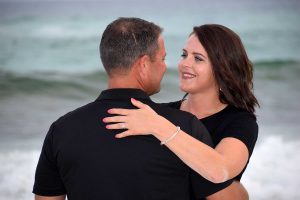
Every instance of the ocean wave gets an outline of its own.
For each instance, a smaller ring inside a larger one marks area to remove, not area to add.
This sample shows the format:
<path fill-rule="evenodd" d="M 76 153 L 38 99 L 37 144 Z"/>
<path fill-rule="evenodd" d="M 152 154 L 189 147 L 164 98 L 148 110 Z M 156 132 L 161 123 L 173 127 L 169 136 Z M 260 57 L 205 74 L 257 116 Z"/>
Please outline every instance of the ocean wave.
<path fill-rule="evenodd" d="M 31 75 L 25 74 L 20 74 L 12 72 L 0 71 L 0 85 L 1 89 L 0 93 L 1 97 L 4 97 L 10 95 L 22 93 L 31 94 L 39 94 L 43 93 L 60 95 L 81 94 L 90 94 L 99 91 L 99 84 L 106 82 L 106 76 L 104 72 L 99 71 L 83 74 L 71 74 L 55 72 L 43 72 L 31 73 Z"/>
<path fill-rule="evenodd" d="M 69 94 L 92 94 L 106 87 L 107 76 L 104 70 L 96 70 L 74 73 L 63 71 L 59 68 L 54 71 L 39 71 L 29 70 L 25 73 L 20 73 L 20 72 L 0 70 L 0 86 L 1 88 L 0 93 L 1 97 L 18 93 L 34 94 L 37 93 L 47 93 L 59 95 Z M 281 78 L 284 77 L 288 79 L 290 78 L 294 79 L 294 76 L 299 75 L 300 69 L 300 61 L 289 59 L 284 60 L 262 60 L 254 62 L 254 67 L 258 69 L 265 69 L 256 71 L 260 77 L 264 77 L 263 75 L 273 76 Z M 162 84 L 168 88 L 171 88 L 178 84 L 178 73 L 175 67 L 170 66 L 163 80 Z M 271 70 L 275 68 L 278 69 L 280 68 L 282 72 Z"/>
<path fill-rule="evenodd" d="M 0 70 L 0 98 L 2 98 L 16 94 L 24 94 L 28 95 L 37 94 L 47 94 L 66 97 L 70 96 L 72 97 L 77 95 L 77 96 L 98 94 L 100 90 L 106 89 L 107 85 L 107 77 L 106 72 L 101 70 L 82 73 L 73 73 L 57 71 L 45 71 L 33 72 L 21 73 L 10 71 Z M 167 73 L 164 78 L 162 85 L 165 88 L 171 89 L 177 88 L 178 82 L 178 74 L 177 69 L 171 69 L 169 68 Z"/>
<path fill-rule="evenodd" d="M 264 60 L 254 61 L 253 63 L 255 67 L 270 67 L 274 68 L 279 67 L 285 67 L 291 65 L 300 65 L 300 61 L 295 60 L 293 59 L 289 59 L 279 60 L 273 59 L 275 60 Z"/>
<path fill-rule="evenodd" d="M 300 152 L 299 148 L 300 144 L 299 140 L 286 141 L 281 136 L 271 136 L 264 139 L 256 148 L 254 152 L 249 165 L 241 181 L 248 190 L 251 199 L 269 200 L 270 199 L 299 199 L 300 195 L 297 191 L 300 184 L 297 174 L 299 173 L 300 167 L 299 168 L 300 157 L 298 156 Z M 273 148 L 275 147 L 281 147 L 279 148 Z"/>
<path fill-rule="evenodd" d="M 39 151 L 25 151 L 15 150 L 8 152 L 1 152 L 0 155 L 1 166 L 0 169 L 0 199 L 12 200 L 15 199 L 33 199 L 33 195 L 31 192 L 33 187 L 34 179 L 35 168 L 38 161 Z"/>
<path fill-rule="evenodd" d="M 81 27 L 79 32 L 78 29 L 80 26 L 81 25 L 77 25 L 78 27 L 74 28 L 67 27 L 63 25 L 55 24 L 49 25 L 44 25 L 33 31 L 32 35 L 35 37 L 40 38 L 46 38 L 65 39 L 74 38 L 78 39 L 91 38 L 97 38 L 99 35 L 96 34 L 100 31 L 92 27 L 86 27 L 88 26 L 82 27 Z"/>

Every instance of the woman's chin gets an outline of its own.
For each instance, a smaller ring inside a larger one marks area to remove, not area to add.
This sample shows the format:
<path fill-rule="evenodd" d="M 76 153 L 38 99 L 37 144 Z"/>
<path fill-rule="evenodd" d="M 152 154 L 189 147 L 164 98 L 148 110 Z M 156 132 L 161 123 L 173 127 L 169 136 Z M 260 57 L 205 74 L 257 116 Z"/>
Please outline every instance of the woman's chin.
<path fill-rule="evenodd" d="M 191 91 L 188 86 L 180 84 L 179 87 L 181 91 L 186 93 L 190 93 Z"/>

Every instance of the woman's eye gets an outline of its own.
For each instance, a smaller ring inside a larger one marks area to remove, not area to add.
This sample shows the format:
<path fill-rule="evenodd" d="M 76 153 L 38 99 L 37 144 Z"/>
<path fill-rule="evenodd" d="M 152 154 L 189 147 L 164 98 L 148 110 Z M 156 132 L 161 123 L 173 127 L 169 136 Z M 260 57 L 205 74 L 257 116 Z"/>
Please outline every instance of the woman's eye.
<path fill-rule="evenodd" d="M 195 60 L 198 61 L 203 61 L 203 59 L 201 57 L 197 56 L 195 56 Z"/>
<path fill-rule="evenodd" d="M 186 53 L 182 53 L 181 56 L 182 58 L 186 58 L 187 56 L 187 54 Z"/>

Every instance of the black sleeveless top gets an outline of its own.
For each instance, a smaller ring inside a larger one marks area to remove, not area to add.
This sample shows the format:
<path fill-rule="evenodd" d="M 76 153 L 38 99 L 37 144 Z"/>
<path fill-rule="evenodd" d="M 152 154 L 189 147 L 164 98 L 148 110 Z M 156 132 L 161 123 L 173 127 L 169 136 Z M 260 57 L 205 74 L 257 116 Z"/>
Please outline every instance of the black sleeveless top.
<path fill-rule="evenodd" d="M 249 158 L 247 163 L 245 167 L 238 176 L 233 179 L 240 181 L 240 180 L 247 166 L 255 145 L 258 135 L 258 127 L 255 115 L 247 111 L 229 105 L 219 112 L 204 118 L 200 119 L 200 120 L 205 126 L 208 130 L 212 138 L 215 147 L 223 138 L 232 137 L 237 139 L 243 142 L 246 146 L 248 150 L 249 154 Z M 171 102 L 164 105 L 177 109 L 180 109 L 181 101 L 175 101 L 177 102 Z"/>

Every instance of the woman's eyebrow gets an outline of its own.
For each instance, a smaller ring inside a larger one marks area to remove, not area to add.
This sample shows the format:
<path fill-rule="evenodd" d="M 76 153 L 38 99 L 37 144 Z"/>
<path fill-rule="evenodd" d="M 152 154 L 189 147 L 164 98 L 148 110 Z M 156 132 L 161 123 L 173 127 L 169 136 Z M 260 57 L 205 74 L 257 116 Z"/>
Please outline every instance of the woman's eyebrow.
<path fill-rule="evenodd" d="M 198 52 L 192 52 L 193 55 L 199 55 L 205 58 L 207 57 L 202 54 Z"/>
<path fill-rule="evenodd" d="M 198 52 L 192 52 L 193 55 L 199 55 L 205 58 L 207 57 L 202 54 Z M 183 48 L 182 50 L 185 52 L 187 52 L 187 50 Z"/>

